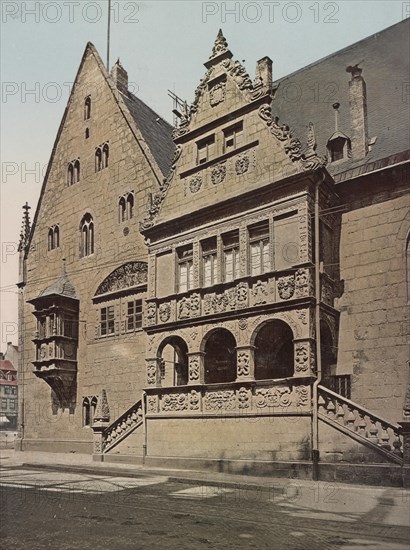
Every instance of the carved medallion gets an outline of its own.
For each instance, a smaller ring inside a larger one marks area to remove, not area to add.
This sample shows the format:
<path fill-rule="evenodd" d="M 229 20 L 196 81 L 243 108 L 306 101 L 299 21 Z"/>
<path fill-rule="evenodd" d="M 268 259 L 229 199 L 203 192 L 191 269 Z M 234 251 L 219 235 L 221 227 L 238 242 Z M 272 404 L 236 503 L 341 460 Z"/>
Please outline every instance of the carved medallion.
<path fill-rule="evenodd" d="M 278 291 L 280 298 L 285 300 L 292 298 L 295 288 L 295 281 L 293 275 L 278 278 Z"/>
<path fill-rule="evenodd" d="M 164 303 L 159 306 L 159 317 L 162 322 L 166 322 L 169 320 L 171 312 L 171 309 L 170 304 L 166 303 Z"/>
<path fill-rule="evenodd" d="M 237 175 L 241 175 L 247 172 L 249 167 L 250 162 L 248 156 L 244 155 L 237 159 L 235 163 L 235 170 Z"/>
<path fill-rule="evenodd" d="M 210 105 L 213 107 L 217 105 L 225 100 L 226 92 L 226 81 L 221 81 L 212 85 L 209 89 L 209 93 Z"/>
<path fill-rule="evenodd" d="M 218 184 L 224 181 L 226 174 L 226 164 L 220 164 L 213 168 L 211 175 L 211 180 L 214 185 Z"/>
<path fill-rule="evenodd" d="M 197 175 L 198 176 L 195 176 L 190 180 L 189 185 L 190 191 L 193 193 L 197 193 L 200 189 L 202 185 L 202 180 L 201 176 Z"/>

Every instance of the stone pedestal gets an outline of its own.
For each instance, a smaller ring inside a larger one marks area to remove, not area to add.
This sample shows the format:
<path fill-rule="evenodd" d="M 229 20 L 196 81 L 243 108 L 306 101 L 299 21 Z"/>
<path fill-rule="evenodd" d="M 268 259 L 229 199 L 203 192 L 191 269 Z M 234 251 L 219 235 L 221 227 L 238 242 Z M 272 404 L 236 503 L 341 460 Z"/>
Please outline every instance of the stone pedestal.
<path fill-rule="evenodd" d="M 247 381 L 251 381 L 255 380 L 255 367 L 254 356 L 255 346 L 236 346 L 237 366 L 237 376 L 236 381 L 238 382 Z"/>

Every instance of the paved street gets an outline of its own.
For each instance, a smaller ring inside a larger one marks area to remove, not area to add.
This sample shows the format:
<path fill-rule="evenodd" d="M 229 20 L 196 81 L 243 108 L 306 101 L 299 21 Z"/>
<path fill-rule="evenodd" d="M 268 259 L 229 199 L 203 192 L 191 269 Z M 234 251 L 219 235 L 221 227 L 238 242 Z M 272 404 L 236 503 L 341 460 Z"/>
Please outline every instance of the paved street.
<path fill-rule="evenodd" d="M 409 549 L 409 509 L 408 494 L 399 489 L 374 488 L 283 480 L 261 482 L 260 486 L 246 486 L 229 483 L 206 484 L 192 480 L 178 481 L 167 476 L 139 471 L 125 475 L 114 472 L 110 475 L 47 469 L 6 463 L 1 470 L 1 515 L 2 547 L 9 549 L 56 549 L 67 550 L 99 548 L 114 550 L 159 548 L 176 549 L 210 548 L 215 549 L 344 549 Z"/>

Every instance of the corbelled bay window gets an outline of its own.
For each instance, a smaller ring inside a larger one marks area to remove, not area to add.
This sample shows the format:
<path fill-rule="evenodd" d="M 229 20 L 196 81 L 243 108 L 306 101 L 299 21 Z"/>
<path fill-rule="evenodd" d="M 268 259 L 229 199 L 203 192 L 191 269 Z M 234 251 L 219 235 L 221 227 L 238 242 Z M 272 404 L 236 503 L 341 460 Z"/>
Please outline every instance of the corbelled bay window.
<path fill-rule="evenodd" d="M 181 248 L 177 250 L 178 268 L 178 292 L 185 292 L 189 290 L 193 287 L 193 249 L 191 244 L 189 246 Z"/>
<path fill-rule="evenodd" d="M 100 335 L 105 336 L 110 335 L 115 333 L 114 309 L 114 306 L 110 306 L 101 308 L 100 313 Z"/>
<path fill-rule="evenodd" d="M 132 331 L 137 330 L 142 328 L 142 300 L 135 300 L 127 302 L 127 331 Z"/>
<path fill-rule="evenodd" d="M 225 282 L 230 282 L 239 277 L 239 231 L 233 231 L 222 236 L 223 248 L 223 277 Z"/>
<path fill-rule="evenodd" d="M 217 244 L 216 237 L 214 237 L 201 242 L 202 251 L 202 263 L 203 267 L 202 271 L 203 275 L 203 286 L 210 286 L 214 285 L 217 281 Z"/>
<path fill-rule="evenodd" d="M 269 237 L 269 222 L 267 220 L 249 227 L 250 258 L 250 267 L 251 275 L 259 275 L 267 272 L 271 270 Z"/>

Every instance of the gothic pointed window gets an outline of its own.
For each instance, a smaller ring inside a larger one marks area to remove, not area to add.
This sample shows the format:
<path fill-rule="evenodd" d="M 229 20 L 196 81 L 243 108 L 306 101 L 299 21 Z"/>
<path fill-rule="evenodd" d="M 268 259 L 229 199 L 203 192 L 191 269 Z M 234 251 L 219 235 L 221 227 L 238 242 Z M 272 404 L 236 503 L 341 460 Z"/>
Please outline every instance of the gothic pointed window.
<path fill-rule="evenodd" d="M 60 236 L 59 227 L 57 224 L 54 228 L 53 234 L 54 240 L 54 248 L 59 248 L 60 244 Z"/>
<path fill-rule="evenodd" d="M 87 213 L 82 219 L 80 226 L 80 236 L 81 242 L 80 251 L 81 257 L 91 256 L 94 252 L 94 226 L 93 219 L 91 215 Z"/>
<path fill-rule="evenodd" d="M 126 205 L 127 219 L 131 219 L 133 218 L 134 202 L 134 197 L 133 193 L 129 193 L 127 196 Z"/>
<path fill-rule="evenodd" d="M 89 120 L 91 116 L 91 97 L 89 96 L 87 96 L 85 100 L 84 107 L 84 120 Z"/>
<path fill-rule="evenodd" d="M 60 234 L 59 227 L 60 226 L 56 225 L 50 228 L 49 227 L 48 236 L 48 250 L 50 251 L 60 247 Z"/>
<path fill-rule="evenodd" d="M 80 161 L 77 159 L 78 160 L 74 161 L 74 182 L 77 183 L 80 181 Z"/>
<path fill-rule="evenodd" d="M 52 228 L 50 228 L 48 232 L 48 251 L 53 250 L 54 246 L 53 247 L 54 241 L 54 233 Z"/>
<path fill-rule="evenodd" d="M 101 171 L 103 167 L 102 160 L 102 152 L 101 148 L 97 148 L 95 154 L 95 172 L 97 172 Z"/>
<path fill-rule="evenodd" d="M 74 181 L 74 166 L 72 162 L 71 161 L 68 165 L 67 170 L 67 185 L 69 186 L 73 185 Z"/>
<path fill-rule="evenodd" d="M 124 197 L 121 197 L 119 200 L 119 221 L 122 222 L 126 220 L 126 202 Z"/>
<path fill-rule="evenodd" d="M 103 159 L 102 168 L 107 168 L 109 163 L 109 145 L 106 143 L 103 147 Z"/>

